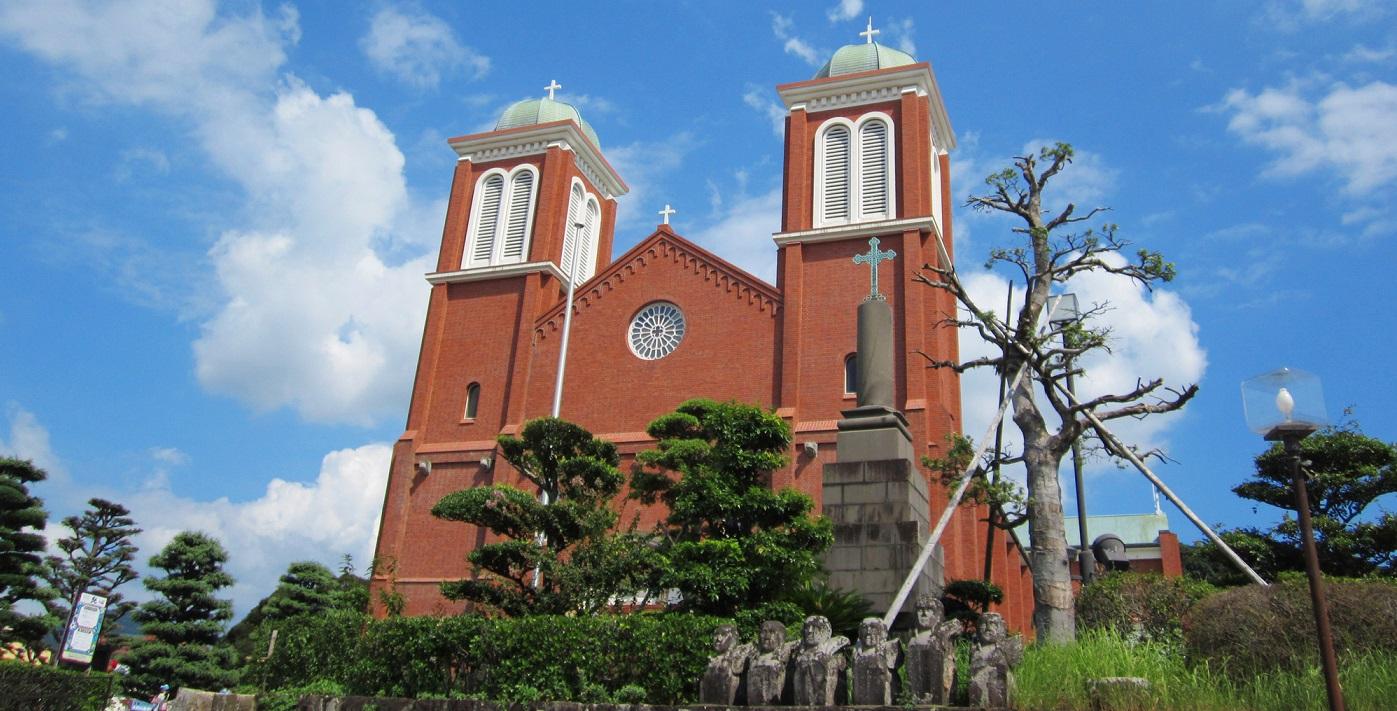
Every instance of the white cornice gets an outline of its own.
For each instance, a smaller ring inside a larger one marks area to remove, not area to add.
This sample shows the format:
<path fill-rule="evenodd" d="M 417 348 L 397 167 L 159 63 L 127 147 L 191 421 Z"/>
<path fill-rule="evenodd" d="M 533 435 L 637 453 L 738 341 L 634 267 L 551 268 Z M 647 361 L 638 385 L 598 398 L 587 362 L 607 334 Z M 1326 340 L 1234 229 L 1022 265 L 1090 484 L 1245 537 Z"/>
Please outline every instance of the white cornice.
<path fill-rule="evenodd" d="M 479 134 L 454 139 L 449 143 L 461 159 L 479 163 L 524 155 L 541 154 L 554 144 L 577 155 L 577 164 L 584 175 L 610 199 L 628 193 L 628 188 L 597 148 L 572 121 L 561 121 L 531 127 Z"/>
<path fill-rule="evenodd" d="M 542 272 L 552 276 L 561 281 L 564 277 L 563 272 L 551 262 L 544 261 L 483 267 L 447 272 L 438 272 L 426 274 L 426 279 L 430 284 L 459 283 L 518 276 L 536 272 Z"/>
<path fill-rule="evenodd" d="M 778 87 L 778 92 L 788 110 L 801 109 L 809 113 L 865 104 L 885 102 L 899 98 L 902 93 L 914 92 L 929 98 L 935 143 L 939 149 L 948 150 L 955 148 L 955 137 L 934 75 L 929 64 L 922 63 L 893 69 L 868 72 L 848 76 L 802 82 Z"/>
<path fill-rule="evenodd" d="M 940 236 L 939 226 L 934 218 L 930 216 L 871 222 L 861 222 L 801 231 L 774 233 L 773 240 L 778 247 L 794 243 L 813 243 L 846 239 L 856 237 L 885 235 L 915 229 Z"/>

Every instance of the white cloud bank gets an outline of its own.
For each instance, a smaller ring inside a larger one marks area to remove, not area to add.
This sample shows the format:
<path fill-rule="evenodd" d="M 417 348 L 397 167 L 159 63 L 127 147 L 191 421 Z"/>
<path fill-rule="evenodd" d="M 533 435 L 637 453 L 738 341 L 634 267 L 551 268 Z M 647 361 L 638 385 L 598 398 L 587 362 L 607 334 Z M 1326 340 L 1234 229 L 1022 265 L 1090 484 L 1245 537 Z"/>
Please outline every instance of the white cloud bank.
<path fill-rule="evenodd" d="M 431 268 L 434 235 L 405 187 L 402 156 L 391 133 L 374 114 L 343 92 L 323 96 L 292 75 L 279 75 L 287 46 L 300 40 L 297 15 L 288 5 L 271 17 L 255 9 L 241 15 L 220 14 L 213 2 L 106 4 L 55 0 L 46 3 L 5 5 L 0 10 L 0 37 L 69 72 L 76 91 L 93 101 L 144 106 L 183 122 L 216 169 L 242 187 L 247 199 L 241 224 L 213 225 L 223 233 L 209 253 L 216 274 L 213 315 L 201 323 L 201 336 L 194 345 L 197 376 L 205 389 L 235 397 L 261 410 L 290 406 L 309 421 L 367 424 L 403 410 L 427 297 L 420 275 Z M 436 19 L 426 15 L 387 15 L 381 10 L 366 45 L 390 70 L 408 74 L 418 83 L 431 81 L 419 64 L 434 53 L 470 65 L 472 60 Z M 382 253 L 417 255 L 394 264 Z"/>
<path fill-rule="evenodd" d="M 372 17 L 368 31 L 359 45 L 377 70 L 418 88 L 435 88 L 440 83 L 443 73 L 461 73 L 469 80 L 479 79 L 489 72 L 491 64 L 488 58 L 461 44 L 449 26 L 439 18 L 422 12 L 405 11 L 394 7 L 383 7 Z"/>
<path fill-rule="evenodd" d="M 182 530 L 200 530 L 216 537 L 231 554 L 226 568 L 238 582 L 223 595 L 234 598 L 239 616 L 275 588 L 277 580 L 291 562 L 314 559 L 333 568 L 345 553 L 351 554 L 360 571 L 371 561 L 391 453 L 390 444 L 376 443 L 334 451 L 324 457 L 314 482 L 302 483 L 273 478 L 259 498 L 238 502 L 227 499 L 201 500 L 175 494 L 169 483 L 168 467 L 185 465 L 189 458 L 174 448 L 150 448 L 152 471 L 145 484 L 136 490 L 118 490 L 101 485 L 74 486 L 59 455 L 51 449 L 48 431 L 32 413 L 13 403 L 8 406 L 8 433 L 0 437 L 0 456 L 12 455 L 31 460 L 50 474 L 49 479 L 32 490 L 44 498 L 51 514 L 46 534 L 53 540 L 69 533 L 59 522 L 63 515 L 82 511 L 88 498 L 101 497 L 126 505 L 143 533 L 135 539 L 140 551 L 137 562 L 143 574 L 148 574 L 147 561 Z M 125 591 L 128 596 L 145 600 L 150 596 L 137 581 Z"/>

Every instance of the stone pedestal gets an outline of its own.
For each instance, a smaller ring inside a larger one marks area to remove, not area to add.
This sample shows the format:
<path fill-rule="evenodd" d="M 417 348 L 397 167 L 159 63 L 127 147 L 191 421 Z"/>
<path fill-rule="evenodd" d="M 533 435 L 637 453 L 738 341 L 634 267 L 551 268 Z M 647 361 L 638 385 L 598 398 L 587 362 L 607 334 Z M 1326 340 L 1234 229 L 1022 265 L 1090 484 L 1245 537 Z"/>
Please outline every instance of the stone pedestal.
<path fill-rule="evenodd" d="M 834 544 L 826 554 L 825 567 L 830 574 L 829 583 L 834 588 L 858 591 L 880 615 L 887 610 L 929 535 L 929 503 L 925 476 L 911 457 L 865 461 L 841 461 L 823 465 L 823 514 L 831 520 L 834 530 Z M 908 600 L 913 601 L 922 593 L 940 595 L 943 583 L 943 555 L 939 545 L 919 576 Z M 894 622 L 893 629 L 913 628 L 914 611 L 911 604 L 907 604 Z"/>

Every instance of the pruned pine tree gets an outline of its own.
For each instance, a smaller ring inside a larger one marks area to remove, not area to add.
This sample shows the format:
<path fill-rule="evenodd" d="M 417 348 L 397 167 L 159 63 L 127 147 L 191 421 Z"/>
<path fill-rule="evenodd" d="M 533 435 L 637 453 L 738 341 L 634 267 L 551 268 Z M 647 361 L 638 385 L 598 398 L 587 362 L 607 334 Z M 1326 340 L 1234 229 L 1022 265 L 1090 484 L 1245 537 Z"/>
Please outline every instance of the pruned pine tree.
<path fill-rule="evenodd" d="M 262 605 L 263 620 L 275 622 L 302 615 L 319 613 L 331 607 L 339 584 L 331 571 L 322 564 L 309 561 L 293 562 L 280 578 L 278 586 Z"/>
<path fill-rule="evenodd" d="M 50 614 L 26 614 L 17 608 L 26 601 L 43 604 L 52 597 L 54 591 L 41 584 L 42 556 L 46 543 L 41 533 L 48 518 L 41 499 L 29 493 L 29 486 L 45 479 L 47 474 L 27 460 L 0 457 L 0 646 L 12 646 L 15 653 L 28 659 L 35 659 L 41 650 L 42 640 L 55 622 Z"/>
<path fill-rule="evenodd" d="M 617 467 L 619 457 L 613 443 L 598 439 L 582 427 L 557 418 L 540 418 L 524 424 L 519 437 L 500 436 L 501 456 L 546 495 L 546 504 L 534 493 L 503 484 L 469 488 L 446 495 L 431 509 L 435 517 L 477 525 L 496 534 L 504 540 L 483 545 L 470 552 L 471 578 L 441 584 L 446 598 L 469 601 L 511 615 L 593 613 L 612 602 L 644 593 L 651 551 L 642 537 L 610 531 L 619 519 L 609 503 L 619 492 L 623 479 Z"/>
<path fill-rule="evenodd" d="M 970 329 L 997 348 L 992 355 L 964 362 L 928 358 L 933 366 L 963 372 L 975 368 L 991 368 L 1012 374 L 1025 365 L 1028 373 L 1010 393 L 1013 421 L 1023 436 L 1023 452 L 1000 463 L 1023 462 L 1027 473 L 1026 511 L 1032 544 L 1030 556 L 1035 603 L 1034 622 L 1038 640 L 1068 642 L 1075 637 L 1074 613 L 1059 473 L 1061 461 L 1076 440 L 1092 429 L 1086 412 L 1103 421 L 1169 412 L 1183 407 L 1197 392 L 1197 385 L 1171 388 L 1160 379 L 1141 380 L 1128 392 L 1106 394 L 1074 403 L 1056 388 L 1088 353 L 1109 349 L 1109 332 L 1092 321 L 1107 307 L 1104 303 L 1082 310 L 1073 321 L 1045 325 L 1050 295 L 1076 275 L 1092 272 L 1113 274 L 1147 288 L 1175 277 L 1175 268 L 1158 253 L 1139 248 L 1130 260 L 1122 254 L 1130 244 L 1119 237 L 1116 224 L 1082 229 L 1106 208 L 1093 208 L 1080 215 L 1074 203 L 1045 215 L 1044 197 L 1051 181 L 1072 163 L 1073 148 L 1059 142 L 1034 154 L 1015 157 L 1013 166 L 986 177 L 987 194 L 971 196 L 966 205 L 980 212 L 1006 214 L 1017 220 L 1015 246 L 992 249 L 986 267 L 1006 266 L 1023 278 L 1028 288 L 1024 303 L 1012 318 L 1000 318 L 987 306 L 976 303 L 951 264 L 925 265 L 918 281 L 953 294 L 966 317 L 948 319 L 950 325 Z"/>
<path fill-rule="evenodd" d="M 136 579 L 139 575 L 133 565 L 138 549 L 131 539 L 143 531 L 136 527 L 128 509 L 120 504 L 93 497 L 88 503 L 90 508 L 79 515 L 65 517 L 62 522 L 71 534 L 58 540 L 57 545 L 62 554 L 46 556 L 43 576 L 57 594 L 46 606 L 59 624 L 54 629 L 56 639 L 61 639 L 64 624 L 70 614 L 72 602 L 79 593 L 87 592 L 108 598 L 101 635 L 104 639 L 137 604 L 124 599 L 118 588 Z"/>
<path fill-rule="evenodd" d="M 151 695 L 165 682 L 175 689 L 186 687 L 215 690 L 234 685 L 237 681 L 236 652 L 222 640 L 225 623 L 233 616 L 230 600 L 217 597 L 219 591 L 234 584 L 233 578 L 222 569 L 229 555 L 217 540 L 203 533 L 180 532 L 159 554 L 151 557 L 150 566 L 165 571 L 165 577 L 147 577 L 143 582 L 157 597 L 141 605 L 133 615 L 145 634 L 122 659 L 132 670 L 127 687 Z"/>

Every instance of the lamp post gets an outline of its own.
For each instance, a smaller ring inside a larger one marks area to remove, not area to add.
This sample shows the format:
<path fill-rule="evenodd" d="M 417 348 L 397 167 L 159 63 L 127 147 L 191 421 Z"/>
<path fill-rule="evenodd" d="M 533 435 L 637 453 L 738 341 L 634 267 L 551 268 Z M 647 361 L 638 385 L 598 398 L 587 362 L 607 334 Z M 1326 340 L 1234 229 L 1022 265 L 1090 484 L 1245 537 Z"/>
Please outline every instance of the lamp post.
<path fill-rule="evenodd" d="M 1328 423 L 1319 379 L 1310 373 L 1293 369 L 1284 368 L 1246 380 L 1242 384 L 1244 411 L 1248 426 L 1267 440 L 1282 442 L 1290 464 L 1298 518 L 1302 534 L 1303 549 L 1330 711 L 1343 711 L 1344 705 L 1334 650 L 1324 586 L 1321 576 L 1313 533 L 1306 480 L 1301 471 L 1300 441 Z"/>
<path fill-rule="evenodd" d="M 1081 583 L 1083 587 L 1093 581 L 1095 570 L 1095 559 L 1088 546 L 1087 515 L 1083 474 L 1083 459 L 1080 446 L 1079 438 L 1074 438 L 1071 448 L 1077 503 L 1079 543 L 1078 560 Z M 1078 302 L 1075 294 L 1067 293 L 1050 299 L 1049 324 L 1059 329 L 1078 320 L 1079 316 Z M 1066 385 L 1075 402 L 1075 393 L 1073 368 L 1070 362 L 1067 364 Z M 1064 349 L 1069 347 L 1067 332 L 1063 332 L 1062 338 Z"/>

